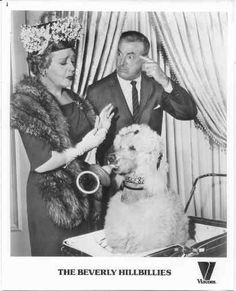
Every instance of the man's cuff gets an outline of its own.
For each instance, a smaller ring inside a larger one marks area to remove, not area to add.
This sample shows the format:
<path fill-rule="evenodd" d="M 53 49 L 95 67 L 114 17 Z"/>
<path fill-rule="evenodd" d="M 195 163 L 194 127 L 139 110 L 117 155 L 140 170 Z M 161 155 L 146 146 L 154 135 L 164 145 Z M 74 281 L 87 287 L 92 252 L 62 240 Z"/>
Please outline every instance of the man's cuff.
<path fill-rule="evenodd" d="M 173 87 L 170 79 L 168 79 L 168 84 L 164 87 L 163 87 L 165 91 L 165 92 L 170 93 L 173 91 Z"/>

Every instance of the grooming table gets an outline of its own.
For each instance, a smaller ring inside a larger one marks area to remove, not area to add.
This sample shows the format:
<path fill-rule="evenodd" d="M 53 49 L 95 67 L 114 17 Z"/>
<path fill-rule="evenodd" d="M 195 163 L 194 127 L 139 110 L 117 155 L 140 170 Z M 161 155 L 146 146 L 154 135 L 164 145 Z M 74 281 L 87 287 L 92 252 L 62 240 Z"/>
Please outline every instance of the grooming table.
<path fill-rule="evenodd" d="M 104 234 L 104 230 L 97 231 L 63 240 L 62 249 L 62 254 L 66 256 L 90 256 L 95 257 L 99 256 L 103 257 L 118 256 L 152 257 L 190 257 L 197 256 L 201 257 L 205 256 L 216 257 L 222 257 L 226 256 L 226 225 L 220 221 L 201 219 L 194 217 L 189 217 L 191 227 L 195 235 L 195 239 L 196 243 L 189 248 L 181 245 L 173 245 L 166 248 L 156 249 L 142 253 L 130 254 L 114 254 L 111 249 L 107 244 L 106 239 Z"/>
<path fill-rule="evenodd" d="M 104 230 L 101 230 L 97 231 L 82 235 L 66 239 L 63 243 L 62 248 L 62 252 L 64 255 L 87 256 L 141 256 L 148 256 L 150 253 L 150 251 L 137 254 L 116 254 L 112 253 L 112 250 L 107 244 L 104 232 Z M 159 251 L 159 249 L 157 250 L 153 250 L 155 251 Z"/>

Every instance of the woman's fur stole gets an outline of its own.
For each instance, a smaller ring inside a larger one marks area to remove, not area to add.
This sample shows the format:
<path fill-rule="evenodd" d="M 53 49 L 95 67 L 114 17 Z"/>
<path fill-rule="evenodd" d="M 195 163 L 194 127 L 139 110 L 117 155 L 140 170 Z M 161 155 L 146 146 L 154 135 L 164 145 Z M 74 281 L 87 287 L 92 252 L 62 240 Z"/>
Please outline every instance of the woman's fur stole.
<path fill-rule="evenodd" d="M 72 146 L 69 134 L 69 126 L 60 109 L 59 105 L 55 99 L 36 78 L 25 77 L 18 85 L 15 92 L 12 97 L 11 108 L 11 127 L 17 129 L 21 132 L 38 138 L 48 143 L 53 151 L 61 152 L 66 149 Z M 76 176 L 86 167 L 85 163 L 77 159 L 70 163 L 66 168 L 62 167 L 42 174 L 38 174 L 38 185 L 43 198 L 45 200 L 49 215 L 55 224 L 61 227 L 69 229 L 75 228 L 84 220 L 88 217 L 90 205 L 88 198 L 84 194 L 80 192 L 76 186 Z M 71 92 L 72 98 L 76 96 L 79 101 L 81 109 L 86 111 L 91 124 L 94 122 L 95 114 L 88 102 L 80 99 L 76 94 Z"/>

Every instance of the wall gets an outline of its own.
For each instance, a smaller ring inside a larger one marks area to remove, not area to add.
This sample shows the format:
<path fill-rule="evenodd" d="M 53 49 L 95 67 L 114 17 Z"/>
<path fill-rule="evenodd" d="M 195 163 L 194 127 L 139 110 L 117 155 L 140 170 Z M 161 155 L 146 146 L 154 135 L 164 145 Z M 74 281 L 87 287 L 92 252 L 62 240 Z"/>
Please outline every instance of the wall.
<path fill-rule="evenodd" d="M 26 210 L 26 186 L 29 169 L 29 163 L 18 132 L 12 130 L 11 135 L 11 211 L 11 255 L 30 255 L 30 249 Z M 26 55 L 22 46 L 19 41 L 19 36 L 20 26 L 25 23 L 25 12 L 16 12 L 12 12 L 11 35 L 11 69 L 12 91 L 13 91 L 16 84 L 21 79 L 23 75 L 28 73 L 28 69 L 25 60 Z"/>
<path fill-rule="evenodd" d="M 30 249 L 27 215 L 26 196 L 26 191 L 27 179 L 29 171 L 29 162 L 19 134 L 17 131 L 12 130 L 11 135 L 11 209 L 11 255 L 18 256 L 16 255 L 27 256 L 31 254 Z M 37 23 L 42 12 L 39 11 L 31 13 L 30 15 L 26 15 L 26 12 L 22 11 L 12 11 L 11 36 L 11 70 L 12 90 L 13 92 L 15 86 L 22 78 L 24 74 L 28 74 L 28 69 L 26 61 L 26 55 L 22 45 L 19 39 L 21 25 L 27 23 Z"/>

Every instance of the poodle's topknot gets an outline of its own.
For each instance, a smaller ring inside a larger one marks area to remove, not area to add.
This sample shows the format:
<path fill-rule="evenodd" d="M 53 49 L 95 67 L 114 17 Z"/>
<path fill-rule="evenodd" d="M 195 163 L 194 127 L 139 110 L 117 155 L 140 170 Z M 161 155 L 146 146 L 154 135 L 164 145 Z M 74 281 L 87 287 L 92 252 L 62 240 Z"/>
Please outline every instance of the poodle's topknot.
<path fill-rule="evenodd" d="M 120 130 L 114 141 L 114 146 L 115 150 L 117 150 L 121 148 L 134 149 L 135 149 L 136 151 L 150 153 L 148 152 L 154 152 L 159 154 L 163 152 L 164 145 L 160 136 L 147 125 L 145 124 L 137 125 L 139 124 L 133 124 L 133 125 L 123 128 Z"/>

